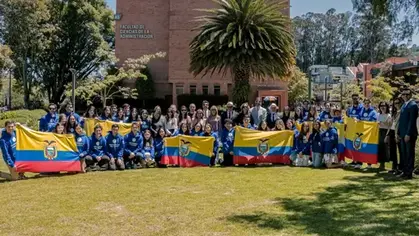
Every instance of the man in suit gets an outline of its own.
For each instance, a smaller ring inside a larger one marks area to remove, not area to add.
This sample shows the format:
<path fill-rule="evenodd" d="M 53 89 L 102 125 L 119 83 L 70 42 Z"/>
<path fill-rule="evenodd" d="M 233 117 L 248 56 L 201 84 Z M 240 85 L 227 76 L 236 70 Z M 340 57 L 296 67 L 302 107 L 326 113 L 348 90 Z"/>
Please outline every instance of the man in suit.
<path fill-rule="evenodd" d="M 417 129 L 418 107 L 416 102 L 412 98 L 412 92 L 409 88 L 404 88 L 401 94 L 402 98 L 405 102 L 401 109 L 399 124 L 397 132 L 399 138 L 401 142 L 401 156 L 403 165 L 402 169 L 403 173 L 398 176 L 407 179 L 412 179 L 413 169 L 414 171 L 415 153 L 415 144 L 417 139 L 418 133 Z"/>
<path fill-rule="evenodd" d="M 261 106 L 262 103 L 261 98 L 257 97 L 255 101 L 255 106 L 250 110 L 251 124 L 255 127 L 257 127 L 261 122 L 262 121 L 266 121 L 267 116 L 267 112 L 266 109 Z"/>
<path fill-rule="evenodd" d="M 227 110 L 221 114 L 222 122 L 223 126 L 225 125 L 225 121 L 226 119 L 230 119 L 233 123 L 232 122 L 233 126 L 241 122 L 237 122 L 238 113 L 237 112 L 233 110 L 234 104 L 233 106 L 233 101 L 232 103 L 231 101 L 227 103 Z"/>
<path fill-rule="evenodd" d="M 269 110 L 267 114 L 267 119 L 266 119 L 268 127 L 271 129 L 272 129 L 276 126 L 275 125 L 276 120 L 280 118 L 280 116 L 278 112 L 278 108 L 276 104 L 274 103 L 272 103 L 269 108 Z"/>

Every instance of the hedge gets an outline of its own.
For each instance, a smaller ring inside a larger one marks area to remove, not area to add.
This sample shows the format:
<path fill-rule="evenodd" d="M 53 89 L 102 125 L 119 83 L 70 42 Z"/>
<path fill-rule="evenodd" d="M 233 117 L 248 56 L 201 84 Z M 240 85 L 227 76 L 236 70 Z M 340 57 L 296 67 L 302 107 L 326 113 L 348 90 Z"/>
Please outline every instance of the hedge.
<path fill-rule="evenodd" d="M 39 130 L 39 120 L 42 116 L 46 114 L 47 113 L 43 110 L 37 109 L 39 110 L 17 110 L 0 113 L 0 127 L 4 129 L 4 125 L 7 120 L 12 120 L 16 122 L 18 122 L 22 124 L 26 124 L 29 127 L 35 130 Z"/>

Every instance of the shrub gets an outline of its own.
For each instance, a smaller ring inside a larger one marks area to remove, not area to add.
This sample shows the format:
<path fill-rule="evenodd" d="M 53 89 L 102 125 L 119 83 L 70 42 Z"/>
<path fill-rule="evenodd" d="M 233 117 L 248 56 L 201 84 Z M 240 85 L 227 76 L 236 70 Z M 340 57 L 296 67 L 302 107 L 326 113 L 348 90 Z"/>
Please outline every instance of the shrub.
<path fill-rule="evenodd" d="M 47 113 L 43 110 L 14 110 L 16 111 L 11 111 L 5 112 L 0 114 L 0 127 L 4 129 L 4 123 L 8 120 L 13 120 L 22 124 L 25 124 L 32 129 L 37 130 L 39 129 L 39 119 Z"/>

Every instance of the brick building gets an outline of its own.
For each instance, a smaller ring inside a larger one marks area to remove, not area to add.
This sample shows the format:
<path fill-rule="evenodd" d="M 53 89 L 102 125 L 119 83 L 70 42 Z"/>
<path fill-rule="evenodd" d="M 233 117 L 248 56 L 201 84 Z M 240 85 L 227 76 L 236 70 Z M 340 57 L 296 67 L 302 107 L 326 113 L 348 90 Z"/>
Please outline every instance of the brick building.
<path fill-rule="evenodd" d="M 191 30 L 199 24 L 193 20 L 202 13 L 194 9 L 211 8 L 215 6 L 213 2 L 208 0 L 118 0 L 116 10 L 116 33 L 115 37 L 116 55 L 122 62 L 129 58 L 136 58 L 145 54 L 153 54 L 160 51 L 167 52 L 166 58 L 152 61 L 149 66 L 155 84 L 157 97 L 167 99 L 177 105 L 177 94 L 201 94 L 230 95 L 233 87 L 230 75 L 225 76 L 219 75 L 207 76 L 203 78 L 194 76 L 188 72 L 189 68 L 189 43 L 198 32 Z M 276 96 L 282 108 L 287 102 L 287 82 L 269 79 L 264 81 L 252 81 L 252 93 L 248 99 L 253 99 L 257 96 Z M 289 6 L 285 13 L 289 16 Z"/>

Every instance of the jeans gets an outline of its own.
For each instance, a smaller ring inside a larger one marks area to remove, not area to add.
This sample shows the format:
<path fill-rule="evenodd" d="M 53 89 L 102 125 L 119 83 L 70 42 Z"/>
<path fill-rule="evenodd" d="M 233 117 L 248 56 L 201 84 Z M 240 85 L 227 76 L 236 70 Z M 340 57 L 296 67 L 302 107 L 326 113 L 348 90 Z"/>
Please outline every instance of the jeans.
<path fill-rule="evenodd" d="M 318 168 L 321 167 L 322 163 L 322 157 L 321 153 L 313 152 L 312 155 L 313 162 L 313 166 L 314 168 Z"/>

